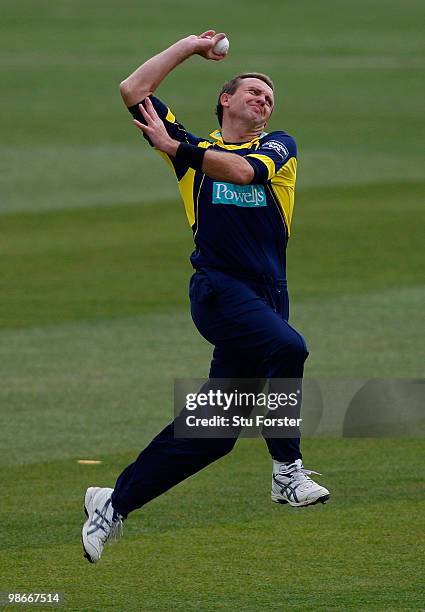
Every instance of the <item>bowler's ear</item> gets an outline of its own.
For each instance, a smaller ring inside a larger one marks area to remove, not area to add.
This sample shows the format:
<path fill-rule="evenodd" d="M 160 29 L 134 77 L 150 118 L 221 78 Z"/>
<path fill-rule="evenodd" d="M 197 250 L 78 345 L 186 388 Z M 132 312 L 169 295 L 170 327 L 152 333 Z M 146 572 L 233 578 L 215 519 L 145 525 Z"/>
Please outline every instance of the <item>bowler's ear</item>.
<path fill-rule="evenodd" d="M 227 107 L 229 106 L 229 102 L 231 95 L 228 93 L 222 93 L 220 97 L 220 102 L 223 107 Z"/>

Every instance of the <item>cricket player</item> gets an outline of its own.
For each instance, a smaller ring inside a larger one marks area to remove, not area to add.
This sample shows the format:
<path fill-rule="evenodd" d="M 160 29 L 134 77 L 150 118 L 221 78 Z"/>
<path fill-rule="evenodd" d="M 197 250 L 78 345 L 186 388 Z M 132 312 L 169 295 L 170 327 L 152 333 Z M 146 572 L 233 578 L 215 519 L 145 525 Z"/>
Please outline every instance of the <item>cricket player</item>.
<path fill-rule="evenodd" d="M 210 140 L 195 136 L 178 122 L 171 109 L 153 94 L 167 75 L 181 63 L 196 54 L 208 60 L 219 61 L 225 57 L 214 52 L 214 45 L 226 35 L 210 30 L 198 36 L 192 35 L 180 40 L 144 63 L 121 83 L 121 95 L 143 136 L 166 160 L 174 172 L 195 242 L 191 262 L 195 271 L 190 281 L 190 296 L 192 317 L 198 330 L 214 347 L 209 378 L 246 379 L 261 377 L 275 379 L 301 379 L 308 352 L 303 338 L 288 322 L 288 299 L 286 279 L 286 247 L 290 231 L 294 200 L 297 160 L 296 142 L 284 131 L 266 132 L 267 125 L 275 104 L 273 83 L 268 76 L 257 73 L 245 73 L 237 76 L 224 85 L 219 95 L 216 111 L 220 128 L 212 133 Z M 82 534 L 85 557 L 93 564 L 99 560 L 105 543 L 121 534 L 123 521 L 129 514 L 229 452 L 235 444 L 235 438 L 175 438 L 173 421 L 161 432 L 119 476 L 114 488 L 89 487 L 85 496 L 86 519 Z M 329 491 L 312 480 L 303 466 L 299 438 L 265 438 L 272 461 L 272 501 L 299 507 L 329 500 Z"/>

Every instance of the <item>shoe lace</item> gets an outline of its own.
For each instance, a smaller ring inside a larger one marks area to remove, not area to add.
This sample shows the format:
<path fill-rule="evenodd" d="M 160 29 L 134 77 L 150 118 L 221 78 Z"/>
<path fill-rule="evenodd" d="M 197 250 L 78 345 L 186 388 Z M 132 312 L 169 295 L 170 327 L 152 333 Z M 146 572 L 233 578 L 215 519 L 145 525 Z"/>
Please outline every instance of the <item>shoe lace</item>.
<path fill-rule="evenodd" d="M 285 476 L 297 481 L 304 480 L 313 481 L 309 476 L 310 474 L 323 475 L 317 471 L 306 469 L 302 466 L 302 467 L 294 463 L 289 465 L 281 465 L 279 469 L 279 475 Z"/>
<path fill-rule="evenodd" d="M 109 534 L 107 537 L 107 541 L 111 543 L 118 541 L 122 537 L 123 533 L 123 521 L 121 516 L 117 514 L 117 515 L 113 517 L 113 520 Z"/>
<path fill-rule="evenodd" d="M 117 541 L 122 537 L 123 531 L 123 524 L 121 518 L 115 518 L 112 523 L 108 523 L 110 527 L 109 531 L 100 533 L 102 534 L 99 537 L 103 544 L 109 543 L 111 544 Z"/>

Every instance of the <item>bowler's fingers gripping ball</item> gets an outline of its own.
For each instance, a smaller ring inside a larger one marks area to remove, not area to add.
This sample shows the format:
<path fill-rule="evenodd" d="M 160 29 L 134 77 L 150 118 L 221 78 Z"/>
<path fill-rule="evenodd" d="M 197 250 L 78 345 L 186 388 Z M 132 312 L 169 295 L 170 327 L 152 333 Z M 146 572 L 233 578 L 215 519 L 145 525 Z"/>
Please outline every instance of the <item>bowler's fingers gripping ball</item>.
<path fill-rule="evenodd" d="M 225 55 L 228 53 L 229 47 L 229 41 L 227 37 L 224 37 L 215 44 L 213 48 L 213 52 L 218 55 Z"/>

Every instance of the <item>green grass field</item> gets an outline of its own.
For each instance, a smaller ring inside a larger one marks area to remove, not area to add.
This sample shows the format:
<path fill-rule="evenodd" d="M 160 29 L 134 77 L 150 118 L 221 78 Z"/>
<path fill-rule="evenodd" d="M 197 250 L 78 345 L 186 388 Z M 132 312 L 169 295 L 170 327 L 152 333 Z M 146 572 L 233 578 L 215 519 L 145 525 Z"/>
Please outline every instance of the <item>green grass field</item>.
<path fill-rule="evenodd" d="M 3 87 L 0 102 L 0 462 L 3 487 L 0 508 L 0 591 L 61 591 L 65 610 L 213 611 L 424 610 L 424 438 L 305 439 L 303 448 L 306 466 L 321 472 L 334 497 L 328 505 L 298 510 L 269 503 L 270 462 L 262 440 L 241 440 L 233 453 L 129 517 L 123 541 L 107 550 L 98 566 L 89 566 L 81 555 L 82 495 L 89 484 L 112 486 L 118 473 L 172 416 L 173 379 L 206 376 L 211 350 L 191 324 L 187 295 L 191 234 L 169 168 L 141 141 L 122 105 L 117 84 L 142 61 L 181 36 L 213 27 L 226 31 L 232 44 L 229 58 L 218 64 L 194 58 L 171 75 L 158 92 L 193 132 L 207 135 L 215 126 L 213 110 L 218 89 L 229 76 L 246 69 L 271 73 L 276 85 L 278 103 L 269 128 L 284 129 L 296 137 L 300 151 L 299 180 L 293 231 L 288 254 L 292 322 L 304 333 L 310 347 L 307 376 L 335 378 L 408 378 L 424 376 L 423 311 L 425 292 L 423 265 L 424 178 L 423 173 L 423 4 L 419 0 L 295 2 L 219 1 L 213 4 L 161 2 L 147 8 L 137 1 L 3 1 L 0 28 L 0 69 Z M 77 459 L 98 459 L 99 465 L 80 465 Z"/>

